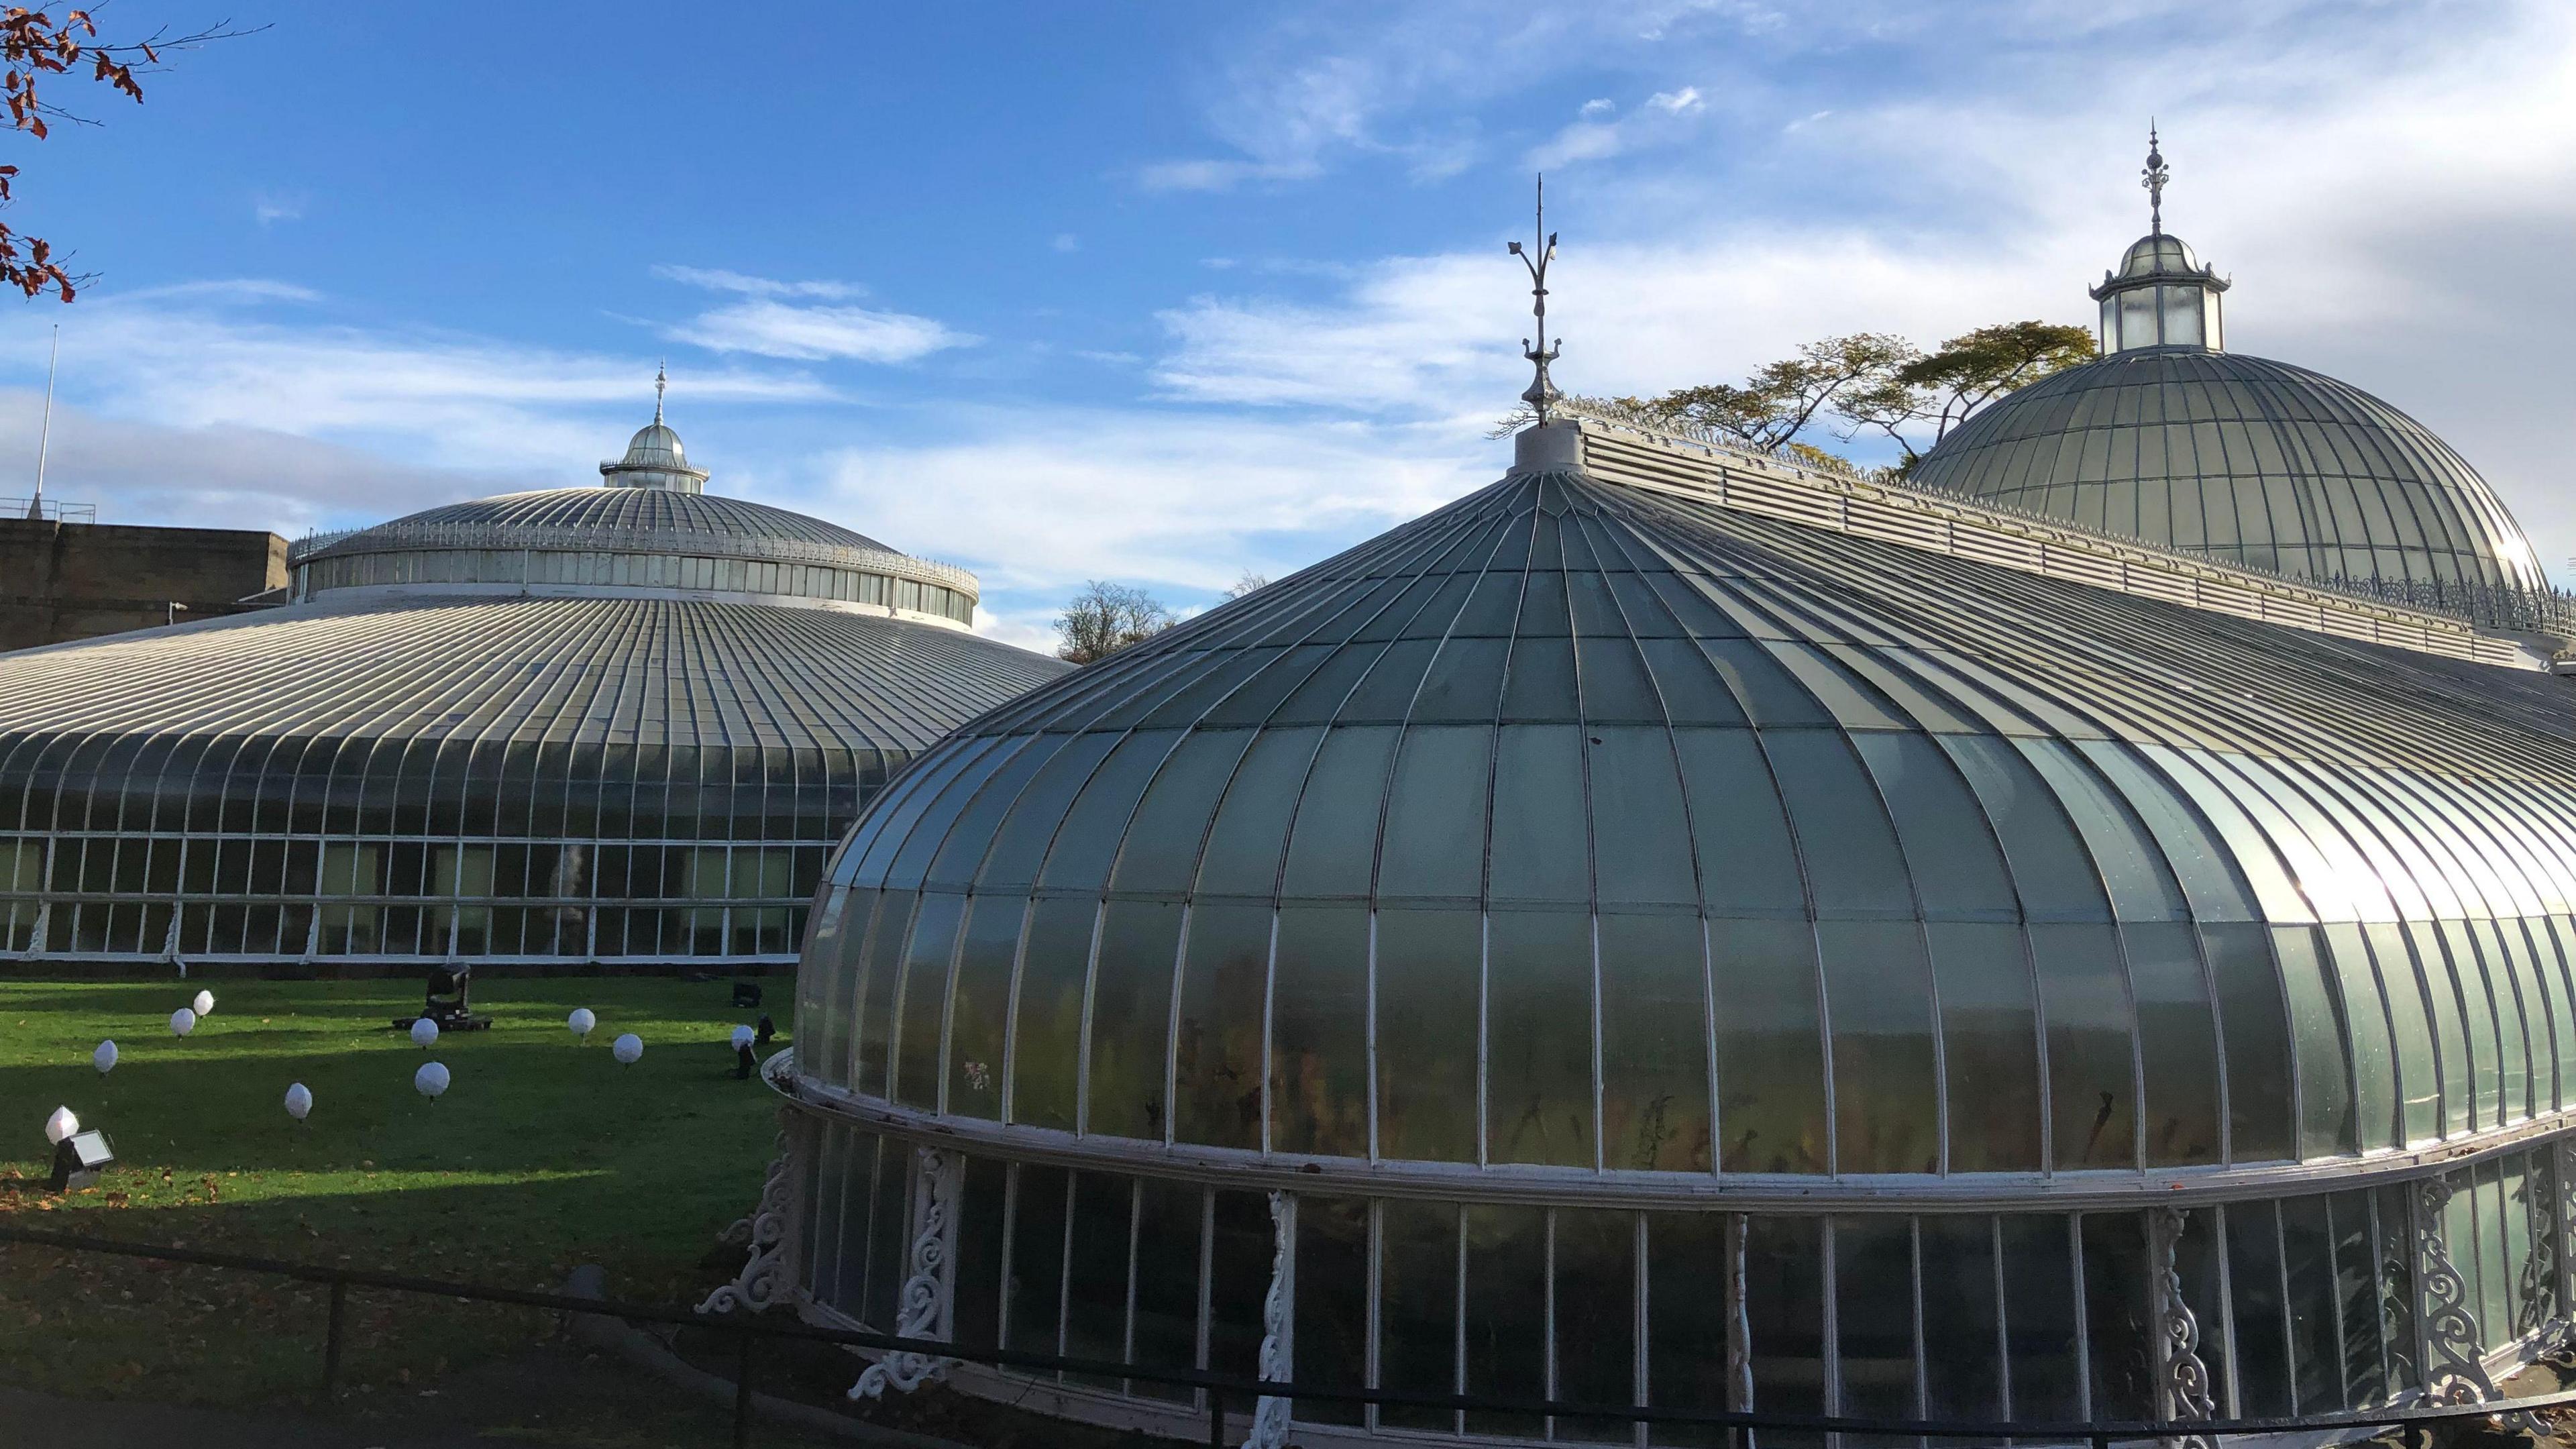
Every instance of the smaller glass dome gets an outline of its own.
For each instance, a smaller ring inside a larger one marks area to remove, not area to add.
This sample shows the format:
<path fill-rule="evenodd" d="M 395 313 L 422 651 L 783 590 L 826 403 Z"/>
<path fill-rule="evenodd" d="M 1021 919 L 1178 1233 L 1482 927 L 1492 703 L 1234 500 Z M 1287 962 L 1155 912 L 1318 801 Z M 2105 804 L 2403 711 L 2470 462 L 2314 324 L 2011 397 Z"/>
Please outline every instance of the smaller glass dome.
<path fill-rule="evenodd" d="M 2128 249 L 2118 275 L 2125 278 L 2197 273 L 2202 269 L 2191 247 L 2179 237 L 2157 232 L 2142 237 Z"/>

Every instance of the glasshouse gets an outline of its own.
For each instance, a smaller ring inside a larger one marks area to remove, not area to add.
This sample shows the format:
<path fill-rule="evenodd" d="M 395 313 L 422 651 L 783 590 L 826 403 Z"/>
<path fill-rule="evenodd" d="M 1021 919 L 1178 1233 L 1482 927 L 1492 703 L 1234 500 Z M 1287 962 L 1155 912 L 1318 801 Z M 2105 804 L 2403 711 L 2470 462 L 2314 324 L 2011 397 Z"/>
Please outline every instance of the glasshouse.
<path fill-rule="evenodd" d="M 1059 663 L 969 633 L 974 577 L 791 511 L 709 494 L 659 411 L 603 483 L 485 498 L 294 546 L 290 602 L 240 615 L 0 656 L 0 960 L 674 962 L 791 963 L 826 855 L 889 773 L 957 723 L 1064 669 Z"/>
<path fill-rule="evenodd" d="M 2576 715 L 2539 647 L 2450 613 L 1890 481 L 1752 453 L 1551 394 L 1542 373 L 1514 468 L 1488 488 L 985 714 L 913 763 L 866 814 L 831 866 L 804 951 L 795 1051 L 770 1063 L 786 1129 L 737 1296 L 838 1324 L 1155 1370 L 1202 1368 L 1275 1382 L 1593 1406 L 2047 1424 L 2290 1414 L 2485 1396 L 2565 1328 L 2576 1177 Z M 1726 1443 L 1715 1428 L 1287 1396 L 1231 1400 L 1234 1432 L 1268 1445 L 1423 1439 Z M 1049 1413 L 1186 1436 L 1206 1421 L 1201 1391 L 1108 1372 L 1034 1373 L 901 1353 L 869 1366 L 853 1394 L 946 1383 Z M 2495 558 L 2528 560 L 2530 547 L 2489 497 Z"/>

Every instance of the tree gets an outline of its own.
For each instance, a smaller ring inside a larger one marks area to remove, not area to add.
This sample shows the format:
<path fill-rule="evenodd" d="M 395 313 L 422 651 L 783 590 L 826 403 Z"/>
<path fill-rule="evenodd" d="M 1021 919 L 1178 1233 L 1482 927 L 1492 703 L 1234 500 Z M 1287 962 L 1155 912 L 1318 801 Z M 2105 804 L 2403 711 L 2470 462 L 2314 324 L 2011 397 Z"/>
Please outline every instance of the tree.
<path fill-rule="evenodd" d="M 1683 388 L 1641 403 L 1623 399 L 1651 414 L 1687 422 L 1731 436 L 1758 450 L 1770 451 L 1792 443 L 1824 413 L 1834 411 L 1847 395 L 1882 390 L 1897 371 L 1920 358 L 1918 350 L 1902 339 L 1886 334 L 1860 333 L 1808 343 L 1792 358 L 1768 364 L 1754 372 L 1743 385 L 1715 384 Z"/>
<path fill-rule="evenodd" d="M 1266 576 L 1250 570 L 1245 570 L 1234 584 L 1225 591 L 1224 597 L 1229 601 L 1241 598 L 1267 586 L 1270 581 Z"/>
<path fill-rule="evenodd" d="M 1845 439 L 1870 428 L 1886 433 L 1905 453 L 1896 471 L 1909 474 L 1923 455 L 1907 432 L 1931 424 L 1933 444 L 1989 401 L 2096 356 L 2094 333 L 2086 327 L 2029 320 L 1979 328 L 1946 341 L 1936 352 L 1912 358 L 1871 383 L 1843 391 L 1834 398 L 1834 410 L 1849 426 Z"/>
<path fill-rule="evenodd" d="M 1057 620 L 1060 658 L 1079 664 L 1090 663 L 1171 627 L 1176 620 L 1170 610 L 1143 589 L 1092 579 L 1067 605 Z"/>
<path fill-rule="evenodd" d="M 69 9 L 58 22 L 48 11 L 10 7 L 0 10 L 0 94 L 8 113 L 8 127 L 40 142 L 49 136 L 48 118 L 93 124 L 40 98 L 38 87 L 43 76 L 69 74 L 86 62 L 91 79 L 140 104 L 143 93 L 129 55 L 148 67 L 157 64 L 164 52 L 245 34 L 223 24 L 175 39 L 158 32 L 145 40 L 123 45 L 96 45 L 97 30 L 90 11 Z M 67 271 L 46 239 L 24 235 L 0 223 L 0 284 L 17 286 L 29 299 L 53 289 L 65 304 L 74 300 L 79 279 Z M 0 207 L 11 203 L 18 167 L 0 164 Z"/>

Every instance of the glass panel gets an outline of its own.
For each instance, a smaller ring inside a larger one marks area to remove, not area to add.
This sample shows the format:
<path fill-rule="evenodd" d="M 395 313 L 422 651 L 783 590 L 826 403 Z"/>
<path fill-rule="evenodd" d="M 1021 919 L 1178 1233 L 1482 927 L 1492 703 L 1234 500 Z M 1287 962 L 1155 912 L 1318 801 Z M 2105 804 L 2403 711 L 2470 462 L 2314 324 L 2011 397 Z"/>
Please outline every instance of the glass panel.
<path fill-rule="evenodd" d="M 1529 1386 L 1546 1382 L 1547 1327 L 1544 1314 L 1531 1309 L 1544 1302 L 1549 1289 L 1546 1209 L 1521 1206 L 1471 1206 L 1465 1209 L 1466 1284 L 1464 1393 L 1497 1397 L 1526 1396 Z M 1520 1416 L 1469 1413 L 1465 1418 L 1469 1432 L 1541 1437 L 1542 1424 Z"/>
<path fill-rule="evenodd" d="M 2245 1416 L 2275 1416 L 2293 1413 L 2282 1261 L 2274 1205 L 2266 1202 L 2231 1204 L 2225 1208 L 2240 1407 Z"/>
<path fill-rule="evenodd" d="M 1472 1162 L 1478 1160 L 1478 1013 L 1482 971 L 1481 920 L 1475 911 L 1388 910 L 1377 913 L 1375 987 L 1377 994 L 1378 1152 L 1388 1158 Z"/>
<path fill-rule="evenodd" d="M 1125 834 L 1113 877 L 1114 890 L 1176 892 L 1186 890 L 1194 877 L 1204 834 L 1219 797 L 1252 736 L 1247 731 L 1199 732 L 1188 735 L 1155 777 Z"/>
<path fill-rule="evenodd" d="M 1388 796 L 1379 891 L 1381 897 L 1442 897 L 1471 901 L 1482 893 L 1490 764 L 1494 731 L 1485 727 L 1415 727 L 1406 731 Z"/>
<path fill-rule="evenodd" d="M 2004 1343 L 1999 1304 L 2000 1273 L 1994 1250 L 1994 1219 L 1985 1216 L 1929 1215 L 1919 1218 L 1926 1408 L 1931 1417 L 1991 1421 L 2006 1416 L 2001 1371 Z"/>
<path fill-rule="evenodd" d="M 1904 860 L 1875 790 L 1839 733 L 1825 731 L 1772 731 L 1762 737 L 1798 835 L 1800 857 L 1820 913 L 1913 917 L 1914 907 Z"/>
<path fill-rule="evenodd" d="M 1673 738 L 1682 761 L 1703 897 L 1710 912 L 1768 911 L 1805 913 L 1806 894 L 1771 773 L 1750 731 L 1724 729 L 1676 729 Z"/>
<path fill-rule="evenodd" d="M 1257 1374 L 1259 1350 L 1263 1337 L 1263 1304 L 1271 1280 L 1276 1234 L 1267 1199 L 1263 1193 L 1217 1190 L 1211 1193 L 1212 1229 L 1207 1366 L 1212 1370 L 1249 1377 Z"/>
<path fill-rule="evenodd" d="M 2091 1412 L 2095 1416 L 2137 1420 L 2155 1417 L 2156 1366 L 2162 1349 L 2149 1300 L 2150 1274 L 2144 1215 L 2137 1212 L 2085 1213 L 2081 1218 Z"/>
<path fill-rule="evenodd" d="M 1116 1360 L 1126 1359 L 1125 1337 L 1134 1227 L 1134 1180 L 1125 1177 L 1094 1172 L 1076 1173 L 1071 1229 L 1066 1235 L 1065 1353 L 1069 1356 Z M 1116 1382 L 1081 1376 L 1067 1376 L 1079 1382 L 1114 1388 Z"/>
<path fill-rule="evenodd" d="M 1713 1164 L 1704 936 L 1697 916 L 1602 915 L 1596 919 L 1600 946 L 1605 1165 L 1613 1168 L 1707 1172 Z"/>
<path fill-rule="evenodd" d="M 1557 1398 L 1580 1403 L 1624 1406 L 1635 1402 L 1636 1250 L 1637 1216 L 1632 1212 L 1559 1209 L 1554 1212 L 1554 1339 Z M 1558 1438 L 1628 1443 L 1634 1430 L 1627 1420 L 1557 1418 L 1555 1428 Z"/>
<path fill-rule="evenodd" d="M 2442 1132 L 2442 1073 L 2462 1045 L 2454 1039 L 2437 1043 L 2433 1032 L 2431 1012 L 2403 933 L 2392 923 L 2370 923 L 2362 928 L 2384 989 L 2393 1024 L 2403 1143 L 2430 1141 Z M 2465 1077 L 2465 1057 L 2459 1055 L 2457 1072 Z"/>
<path fill-rule="evenodd" d="M 1744 1220 L 1738 1215 L 1709 1212 L 1648 1213 L 1647 1219 L 1649 1402 L 1661 1407 L 1704 1410 L 1727 1410 L 1732 1396 L 1728 1372 L 1734 1254 L 1730 1247 Z M 1656 1444 L 1718 1445 L 1726 1441 L 1728 1431 L 1711 1427 L 1656 1425 L 1649 1432 Z"/>
<path fill-rule="evenodd" d="M 1369 891 L 1389 762 L 1399 731 L 1391 726 L 1341 727 L 1328 731 L 1296 810 L 1282 891 L 1292 897 L 1364 897 Z"/>
<path fill-rule="evenodd" d="M 1009 1165 L 993 1158 L 973 1157 L 966 1160 L 959 1212 L 953 1333 L 957 1342 L 968 1347 L 998 1347 L 1002 1288 L 1007 1275 L 1004 1257 Z M 1191 1266 L 1195 1267 L 1195 1239 Z"/>
<path fill-rule="evenodd" d="M 1824 1370 L 1828 1346 L 1825 1334 L 1823 1219 L 1814 1216 L 1758 1215 L 1748 1217 L 1744 1259 L 1745 1294 L 1753 1410 L 1781 1414 L 1819 1414 L 1826 1412 Z M 1765 1431 L 1760 1437 L 1765 1449 L 1819 1444 L 1817 1437 Z"/>
<path fill-rule="evenodd" d="M 1491 1035 L 1486 1088 L 1488 1161 L 1595 1167 L 1593 1068 L 1594 1034 L 1592 942 L 1589 917 L 1574 912 L 1495 912 L 1490 923 L 1490 976 L 1487 1015 Z"/>
<path fill-rule="evenodd" d="M 2042 1109 L 2033 980 L 2021 928 L 1999 924 L 1938 922 L 1927 925 L 1948 1080 L 1949 1172 L 2036 1171 L 2042 1167 Z"/>
<path fill-rule="evenodd" d="M 2419 1388 L 2422 1380 L 2414 1359 L 2416 1298 L 2413 1273 L 2416 1251 L 2409 1206 L 2415 1189 L 2402 1183 L 2372 1189 L 2369 1194 L 2373 1215 L 2379 1282 L 2379 1322 L 2390 1375 L 2389 1391 L 2392 1396 Z"/>
<path fill-rule="evenodd" d="M 1872 733 L 1853 735 L 1853 742 L 1868 765 L 1894 819 L 1926 918 L 2013 920 L 2019 907 L 2001 857 L 1986 827 L 1983 815 L 1955 768 L 1926 735 Z"/>
<path fill-rule="evenodd" d="M 2067 1217 L 2055 1214 L 2009 1215 L 1999 1218 L 2013 1419 L 2068 1421 L 2082 1418 L 2082 1387 L 2078 1358 L 2077 1291 Z"/>
<path fill-rule="evenodd" d="M 2036 924 L 2028 927 L 2047 1038 L 2055 1167 L 2062 1169 L 2133 1166 L 2137 1158 L 2130 1006 L 2122 978 L 2117 936 L 2106 926 Z"/>
<path fill-rule="evenodd" d="M 1663 727 L 1601 726 L 1592 729 L 1587 760 L 1598 898 L 1605 906 L 1615 903 L 1693 904 L 1698 898 L 1681 787 L 1670 735 Z"/>
<path fill-rule="evenodd" d="M 1274 1033 L 1270 1051 L 1273 1151 L 1367 1156 L 1369 1075 L 1367 1041 L 1369 917 L 1365 907 L 1291 906 L 1281 909 L 1271 991 Z"/>
<path fill-rule="evenodd" d="M 1322 732 L 1314 727 L 1262 731 L 1248 751 L 1209 830 L 1208 842 L 1197 885 L 1198 893 L 1267 896 L 1275 893 L 1287 824 Z"/>
<path fill-rule="evenodd" d="M 2115 916 L 2120 920 L 2177 921 L 2186 919 L 2186 903 L 2179 885 L 2167 868 L 2148 828 L 2116 793 L 2105 787 L 2065 741 L 2019 737 L 2012 742 L 2050 784 L 2089 848 L 2109 890 Z"/>
<path fill-rule="evenodd" d="M 2106 741 L 2077 741 L 2074 745 L 2109 779 L 2155 839 L 2164 862 L 2174 871 L 2194 919 L 2203 922 L 2259 920 L 2252 894 L 2233 866 L 2229 851 L 2184 799 L 2160 776 L 2144 767 L 2124 746 Z"/>
<path fill-rule="evenodd" d="M 1088 898 L 1041 900 L 1030 914 L 1010 1059 L 1010 1121 L 1069 1131 L 1077 1124 L 1082 1021 L 1098 904 Z M 1153 1067 L 1160 1068 L 1160 1053 L 1154 1052 Z M 962 1046 L 952 1046 L 952 1058 L 962 1053 Z"/>
<path fill-rule="evenodd" d="M 2343 1407 L 2342 1352 L 2333 1257 L 2333 1239 L 2324 1196 L 2286 1198 L 2280 1204 L 2292 1352 L 2294 1398 L 2300 1413 L 2324 1412 Z"/>
<path fill-rule="evenodd" d="M 1989 737 L 1944 735 L 1937 738 L 1969 780 L 2003 844 L 2023 906 L 2032 920 L 2108 920 L 2108 902 L 2088 851 L 2071 828 L 2054 795 L 2022 756 L 2003 740 Z"/>
<path fill-rule="evenodd" d="M 1823 1058 L 1812 928 L 1804 921 L 1712 920 L 1709 924 L 1716 1017 L 1721 1171 L 1819 1173 L 1828 1171 Z"/>
<path fill-rule="evenodd" d="M 943 1023 L 951 962 L 965 897 L 944 893 L 924 893 L 905 957 L 898 1014 L 899 1036 L 895 1046 L 894 1098 L 908 1106 L 937 1107 Z"/>
<path fill-rule="evenodd" d="M 1107 904 L 1093 990 L 1086 1131 L 1155 1141 L 1164 1140 L 1167 1037 L 1182 913 L 1178 904 L 1121 900 Z"/>
<path fill-rule="evenodd" d="M 1147 1179 L 1141 1182 L 1137 1229 L 1132 1362 L 1146 1367 L 1192 1368 L 1196 1355 L 1203 1193 L 1198 1186 Z M 1139 1381 L 1131 1383 L 1134 1393 L 1189 1401 L 1194 1396 L 1190 1388 Z"/>
<path fill-rule="evenodd" d="M 1047 887 L 1094 891 L 1103 884 L 1145 788 L 1172 753 L 1180 732 L 1167 730 L 1139 732 L 1124 738 L 1091 779 L 1063 818 L 1039 879 Z"/>
<path fill-rule="evenodd" d="M 1458 1392 L 1456 1374 L 1460 1245 L 1458 1208 L 1451 1204 L 1392 1199 L 1381 1204 L 1381 1230 L 1379 1387 L 1441 1394 Z M 1380 1425 L 1454 1431 L 1458 1416 L 1454 1411 L 1385 1404 L 1377 1410 Z"/>
<path fill-rule="evenodd" d="M 1005 1346 L 1039 1352 L 1059 1352 L 1070 1174 L 1066 1169 L 1035 1164 L 1016 1165 L 1011 1264 L 1006 1293 Z"/>
<path fill-rule="evenodd" d="M 1370 1272 L 1369 1207 L 1364 1199 L 1302 1196 L 1297 1200 L 1293 1377 L 1300 1383 L 1321 1387 L 1358 1389 L 1366 1386 Z M 1311 1422 L 1357 1424 L 1363 1407 L 1353 1402 L 1301 1399 L 1294 1401 L 1294 1417 Z"/>
<path fill-rule="evenodd" d="M 2369 1192 L 2358 1191 L 2334 1194 L 2328 1201 L 2333 1235 L 2335 1290 L 2341 1323 L 2343 1376 L 2348 1407 L 2361 1408 L 2387 1401 L 2388 1377 L 2382 1341 Z"/>
<path fill-rule="evenodd" d="M 1192 909 L 1187 930 L 1175 1051 L 1174 1126 L 1175 1140 L 1256 1149 L 1262 1144 L 1261 1051 L 1272 912 L 1267 907 L 1201 904 Z"/>
<path fill-rule="evenodd" d="M 1026 898 L 1010 895 L 975 897 L 960 949 L 950 1016 L 950 1062 L 946 1112 L 994 1121 L 1001 1120 L 1005 1035 L 1009 1025 L 1010 996 Z"/>
<path fill-rule="evenodd" d="M 1495 900 L 1543 900 L 1588 904 L 1591 894 L 1587 854 L 1587 818 L 1583 796 L 1582 731 L 1575 726 L 1504 726 L 1497 735 L 1491 851 L 1491 894 Z"/>
<path fill-rule="evenodd" d="M 1841 1413 L 1876 1418 L 1908 1418 L 1916 1413 L 1916 1283 L 1912 1218 L 1894 1215 L 1842 1216 L 1833 1219 Z"/>
<path fill-rule="evenodd" d="M 2300 1092 L 2300 1157 L 2357 1151 L 2354 1095 L 2339 993 L 2325 973 L 2318 936 L 2313 927 L 2275 927 L 2272 938 L 2288 998 Z"/>
<path fill-rule="evenodd" d="M 1930 985 L 1918 927 L 1912 923 L 1823 921 L 1817 925 L 1832 1038 L 1835 1114 L 1835 1169 L 1838 1173 L 1939 1172 L 1940 1088 L 1935 1063 Z"/>
<path fill-rule="evenodd" d="M 2231 1161 L 2239 1162 L 2282 1160 L 2294 1156 L 2295 1126 L 2292 1056 L 2286 1012 L 2266 930 L 2253 924 L 2204 926 L 2199 933 L 2217 995 L 2226 1068 Z"/>
<path fill-rule="evenodd" d="M 2133 922 L 2119 927 L 2135 995 L 2144 1079 L 2146 1162 L 2156 1166 L 2213 1163 L 2221 1161 L 2220 1088 L 2216 1033 L 2196 942 L 2189 925 L 2163 922 Z"/>

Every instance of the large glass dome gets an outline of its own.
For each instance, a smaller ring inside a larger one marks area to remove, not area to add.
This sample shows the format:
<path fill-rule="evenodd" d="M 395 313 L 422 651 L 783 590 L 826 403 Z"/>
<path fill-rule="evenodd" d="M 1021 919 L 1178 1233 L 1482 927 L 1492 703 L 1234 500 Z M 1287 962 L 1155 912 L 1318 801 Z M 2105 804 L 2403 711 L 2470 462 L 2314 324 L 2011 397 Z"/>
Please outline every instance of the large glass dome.
<path fill-rule="evenodd" d="M 303 540 L 291 553 L 293 603 L 248 614 L 0 656 L 0 959 L 346 963 L 408 960 L 786 963 L 827 852 L 888 775 L 951 727 L 1065 667 L 969 633 L 975 579 L 818 519 L 672 484 L 685 462 L 676 435 L 657 421 L 653 480 L 611 471 L 612 486 L 543 490 L 438 507 L 366 530 Z"/>
<path fill-rule="evenodd" d="M 1559 464 L 1531 470 L 987 714 L 920 759 L 870 811 L 833 863 L 804 952 L 795 1057 L 780 1080 L 806 1111 L 797 1281 L 813 1311 L 893 1330 L 924 1200 L 953 1220 L 950 1329 L 960 1341 L 1249 1373 L 1284 1355 L 1298 1381 L 1693 1407 L 2040 1420 L 2177 1413 L 2175 1353 L 2201 1352 L 2226 1410 L 2270 1414 L 2401 1398 L 2486 1355 L 2522 1353 L 2556 1280 L 2557 1133 L 2576 1087 L 2576 747 L 2557 680 L 2428 661 L 1727 509 L 1677 481 L 1638 488 Z M 1299 1402 L 1300 1443 L 1402 1428 L 1471 1438 L 1564 1436 L 1542 1424 Z M 2484 1338 L 2430 1362 L 2419 1293 L 2456 1258 Z M 1069 1412 L 1133 1425 L 1160 1422 L 1112 1384 L 979 1379 Z M 2199 1350 L 2165 1346 L 2177 1304 L 2198 1313 Z M 1265 1284 L 1294 1310 L 1265 1324 Z"/>

